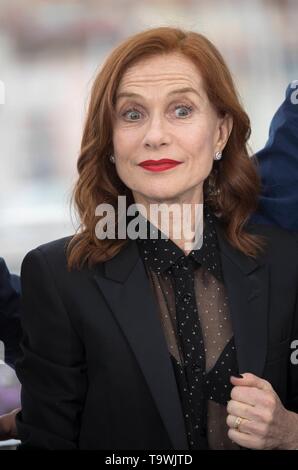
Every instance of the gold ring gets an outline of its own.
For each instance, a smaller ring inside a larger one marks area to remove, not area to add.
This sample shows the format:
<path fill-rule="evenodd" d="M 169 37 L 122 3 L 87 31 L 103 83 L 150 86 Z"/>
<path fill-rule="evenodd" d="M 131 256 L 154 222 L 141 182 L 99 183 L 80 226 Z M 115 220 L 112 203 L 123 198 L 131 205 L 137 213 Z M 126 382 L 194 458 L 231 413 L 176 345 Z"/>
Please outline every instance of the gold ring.
<path fill-rule="evenodd" d="M 238 430 L 241 423 L 243 419 L 242 417 L 236 417 L 234 424 L 234 428 Z"/>

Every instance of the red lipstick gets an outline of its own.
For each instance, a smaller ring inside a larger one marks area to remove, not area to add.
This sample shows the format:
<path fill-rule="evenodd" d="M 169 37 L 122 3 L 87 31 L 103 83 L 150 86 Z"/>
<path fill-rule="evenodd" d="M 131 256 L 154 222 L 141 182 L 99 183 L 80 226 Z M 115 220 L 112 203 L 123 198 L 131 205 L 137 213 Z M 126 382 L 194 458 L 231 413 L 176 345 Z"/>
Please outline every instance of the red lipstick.
<path fill-rule="evenodd" d="M 154 160 L 147 160 L 140 163 L 139 166 L 142 166 L 144 169 L 155 172 L 164 171 L 173 168 L 183 162 L 181 162 L 171 159 L 170 159 L 164 158 L 166 159 Z"/>

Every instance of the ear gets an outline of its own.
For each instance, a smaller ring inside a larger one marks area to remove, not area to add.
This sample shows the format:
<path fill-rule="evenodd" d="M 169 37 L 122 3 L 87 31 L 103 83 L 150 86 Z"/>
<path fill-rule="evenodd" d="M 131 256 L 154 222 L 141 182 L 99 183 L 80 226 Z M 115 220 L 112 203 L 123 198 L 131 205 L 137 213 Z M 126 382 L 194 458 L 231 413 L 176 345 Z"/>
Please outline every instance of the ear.
<path fill-rule="evenodd" d="M 227 113 L 224 116 L 219 118 L 218 127 L 217 139 L 216 144 L 216 151 L 222 151 L 225 147 L 231 133 L 233 126 L 233 120 L 232 116 Z"/>

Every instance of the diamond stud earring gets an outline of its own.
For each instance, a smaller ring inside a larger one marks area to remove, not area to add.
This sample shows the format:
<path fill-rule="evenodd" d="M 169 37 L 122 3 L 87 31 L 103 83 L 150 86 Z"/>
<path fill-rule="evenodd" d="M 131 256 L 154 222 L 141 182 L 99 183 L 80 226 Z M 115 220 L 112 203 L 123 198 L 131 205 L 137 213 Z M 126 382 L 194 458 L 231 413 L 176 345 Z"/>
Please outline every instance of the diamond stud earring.
<path fill-rule="evenodd" d="M 222 157 L 222 152 L 219 151 L 215 153 L 214 160 L 218 160 L 217 161 L 221 159 Z"/>
<path fill-rule="evenodd" d="M 115 163 L 115 156 L 114 155 L 110 155 L 110 157 L 109 158 L 112 163 Z"/>

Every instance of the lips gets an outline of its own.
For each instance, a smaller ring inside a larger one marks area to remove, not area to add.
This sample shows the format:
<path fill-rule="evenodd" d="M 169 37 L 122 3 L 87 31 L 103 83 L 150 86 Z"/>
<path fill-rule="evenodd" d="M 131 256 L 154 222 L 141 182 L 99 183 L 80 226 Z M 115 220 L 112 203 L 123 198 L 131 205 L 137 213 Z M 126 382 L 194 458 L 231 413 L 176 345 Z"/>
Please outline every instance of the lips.
<path fill-rule="evenodd" d="M 181 162 L 171 159 L 162 159 L 158 160 L 147 160 L 139 164 L 141 167 L 147 170 L 156 172 L 160 171 L 164 171 L 173 168 L 183 162 Z"/>

